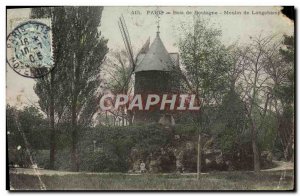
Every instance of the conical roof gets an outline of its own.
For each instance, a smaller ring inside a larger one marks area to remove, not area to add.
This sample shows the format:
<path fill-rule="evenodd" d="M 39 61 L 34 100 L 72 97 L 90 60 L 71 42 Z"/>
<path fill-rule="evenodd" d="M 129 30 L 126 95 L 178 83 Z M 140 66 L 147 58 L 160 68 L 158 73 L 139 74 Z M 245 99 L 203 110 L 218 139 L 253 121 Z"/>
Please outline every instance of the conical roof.
<path fill-rule="evenodd" d="M 173 67 L 173 63 L 171 58 L 168 52 L 164 46 L 160 38 L 159 33 L 157 33 L 157 35 L 155 39 L 151 45 L 148 51 L 145 55 L 143 59 L 138 63 L 136 67 L 135 72 L 146 71 L 151 71 L 155 70 L 160 71 L 171 71 Z"/>

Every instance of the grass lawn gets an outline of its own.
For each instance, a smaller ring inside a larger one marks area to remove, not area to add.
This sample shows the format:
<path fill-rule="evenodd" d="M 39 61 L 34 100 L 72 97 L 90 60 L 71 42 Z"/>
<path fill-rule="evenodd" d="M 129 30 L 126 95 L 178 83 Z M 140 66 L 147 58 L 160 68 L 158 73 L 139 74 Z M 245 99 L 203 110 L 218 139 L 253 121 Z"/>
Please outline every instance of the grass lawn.
<path fill-rule="evenodd" d="M 47 190 L 293 190 L 294 186 L 294 171 L 287 171 L 284 178 L 280 178 L 284 175 L 282 171 L 274 171 L 262 172 L 258 174 L 251 172 L 233 171 L 235 172 L 214 172 L 207 174 L 201 174 L 200 180 L 196 180 L 196 174 L 153 174 L 133 175 L 117 173 L 102 174 L 100 173 L 89 174 L 85 173 L 60 175 L 41 175 L 41 180 L 46 186 Z M 35 175 L 21 174 L 16 174 L 10 173 L 10 184 L 12 189 L 19 190 L 39 190 L 39 180 Z"/>

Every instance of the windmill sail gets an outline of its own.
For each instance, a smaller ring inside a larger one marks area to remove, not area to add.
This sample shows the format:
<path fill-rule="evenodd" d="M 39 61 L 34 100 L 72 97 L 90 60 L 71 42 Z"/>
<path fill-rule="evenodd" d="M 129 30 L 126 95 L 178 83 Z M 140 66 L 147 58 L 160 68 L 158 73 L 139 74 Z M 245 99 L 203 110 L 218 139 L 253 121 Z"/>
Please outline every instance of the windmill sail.
<path fill-rule="evenodd" d="M 118 23 L 119 27 L 124 43 L 127 53 L 129 56 L 129 58 L 131 62 L 132 68 L 133 68 L 132 71 L 133 72 L 135 68 L 135 64 L 133 52 L 130 38 L 126 23 L 125 24 L 125 20 L 123 16 L 122 16 L 120 17 L 119 18 L 119 19 Z"/>
<path fill-rule="evenodd" d="M 138 55 L 137 56 L 141 54 L 143 54 L 147 53 L 148 49 L 149 51 L 150 41 L 150 37 L 149 37 L 142 47 L 138 53 Z"/>

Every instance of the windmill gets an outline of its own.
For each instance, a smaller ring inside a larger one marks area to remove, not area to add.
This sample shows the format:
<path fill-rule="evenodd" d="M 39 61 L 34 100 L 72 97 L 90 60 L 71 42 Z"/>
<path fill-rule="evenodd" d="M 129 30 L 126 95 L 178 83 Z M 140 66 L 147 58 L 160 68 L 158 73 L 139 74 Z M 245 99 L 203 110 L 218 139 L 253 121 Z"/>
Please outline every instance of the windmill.
<path fill-rule="evenodd" d="M 144 53 L 149 47 L 150 42 L 150 38 L 149 38 L 140 50 L 135 59 L 135 57 L 134 56 L 131 41 L 127 26 L 123 15 L 120 16 L 122 17 L 119 17 L 118 25 L 120 30 L 125 47 L 128 58 L 130 62 L 131 70 L 131 72 L 127 79 L 127 83 L 126 81 L 125 86 L 126 84 L 127 86 L 130 81 L 131 77 L 135 70 L 137 62 L 137 57 L 138 57 L 140 53 Z"/>
<path fill-rule="evenodd" d="M 173 85 L 172 72 L 174 71 L 174 67 L 178 66 L 178 59 L 179 57 L 177 53 L 169 53 L 166 49 L 160 37 L 160 33 L 159 28 L 160 28 L 159 21 L 160 19 L 158 15 L 157 26 L 157 30 L 156 37 L 150 46 L 150 40 L 149 38 L 143 46 L 135 57 L 134 57 L 130 38 L 128 30 L 123 16 L 120 16 L 118 23 L 119 27 L 132 68 L 132 74 L 134 73 L 135 80 L 134 87 L 134 93 L 147 97 L 147 94 L 152 94 L 150 93 L 161 95 L 167 93 L 176 92 L 173 87 L 177 85 Z M 134 111 L 134 122 L 142 122 L 146 123 L 157 122 L 159 121 L 160 117 L 166 113 L 166 111 L 160 111 L 159 108 L 153 108 L 152 110 L 146 111 L 142 111 L 138 110 Z M 129 76 L 128 80 L 129 82 L 130 78 Z"/>

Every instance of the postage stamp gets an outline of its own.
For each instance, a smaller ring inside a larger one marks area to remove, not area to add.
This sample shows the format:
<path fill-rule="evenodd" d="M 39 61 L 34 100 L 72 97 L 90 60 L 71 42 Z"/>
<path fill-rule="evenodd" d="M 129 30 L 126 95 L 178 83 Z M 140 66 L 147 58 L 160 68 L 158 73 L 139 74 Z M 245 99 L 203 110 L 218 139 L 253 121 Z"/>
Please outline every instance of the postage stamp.
<path fill-rule="evenodd" d="M 53 59 L 52 54 L 52 37 L 50 25 L 48 25 L 42 22 L 34 20 L 30 20 L 17 25 L 7 37 L 7 62 L 12 69 L 17 73 L 25 77 L 34 78 L 38 78 L 43 76 L 49 73 L 54 67 Z"/>

